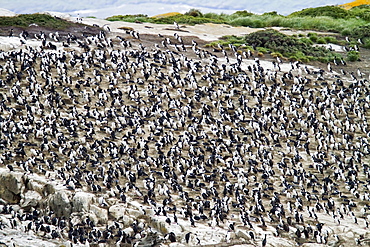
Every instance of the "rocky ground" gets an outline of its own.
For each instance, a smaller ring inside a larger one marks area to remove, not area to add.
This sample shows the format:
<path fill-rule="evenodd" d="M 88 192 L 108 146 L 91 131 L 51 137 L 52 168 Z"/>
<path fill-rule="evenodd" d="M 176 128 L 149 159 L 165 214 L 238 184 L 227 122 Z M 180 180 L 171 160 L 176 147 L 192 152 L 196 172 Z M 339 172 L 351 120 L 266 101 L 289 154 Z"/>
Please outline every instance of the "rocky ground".
<path fill-rule="evenodd" d="M 45 30 L 48 42 L 55 46 L 43 46 L 41 40 L 28 39 L 24 45 L 15 37 L 0 37 L 6 51 L 0 53 L 1 75 L 0 100 L 1 152 L 0 165 L 0 244 L 7 246 L 192 246 L 197 245 L 240 246 L 336 246 L 369 245 L 369 143 L 370 131 L 368 125 L 370 97 L 368 79 L 369 74 L 366 54 L 359 72 L 356 65 L 332 66 L 332 70 L 321 64 L 308 65 L 283 61 L 279 64 L 274 58 L 249 56 L 226 46 L 223 52 L 204 47 L 206 43 L 227 34 L 243 34 L 254 30 L 220 25 L 198 25 L 194 27 L 165 25 L 113 22 L 88 18 L 81 21 L 91 27 L 59 33 L 60 43 L 49 37 L 53 30 Z M 67 44 L 67 35 L 72 32 L 78 39 Z"/>

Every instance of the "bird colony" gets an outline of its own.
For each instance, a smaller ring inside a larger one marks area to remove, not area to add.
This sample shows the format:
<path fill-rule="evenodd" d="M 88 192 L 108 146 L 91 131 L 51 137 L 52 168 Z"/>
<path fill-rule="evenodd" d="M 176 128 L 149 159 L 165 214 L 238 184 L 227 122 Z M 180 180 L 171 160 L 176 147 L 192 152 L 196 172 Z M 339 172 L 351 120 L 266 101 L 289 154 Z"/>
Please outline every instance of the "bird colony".
<path fill-rule="evenodd" d="M 180 37 L 180 29 L 171 36 L 142 35 L 133 30 L 120 33 L 105 31 L 89 36 L 41 32 L 33 37 L 28 37 L 22 32 L 22 48 L 0 52 L 0 243 L 30 246 L 27 240 L 20 242 L 10 236 L 18 234 L 59 246 L 176 246 L 216 245 L 270 246 L 365 245 L 369 243 L 370 200 L 369 123 L 370 91 L 367 71 L 351 71 L 343 64 L 319 68 L 296 62 L 254 57 L 255 53 L 232 47 L 207 48 L 196 39 Z M 35 46 L 26 45 L 31 39 L 39 43 Z"/>

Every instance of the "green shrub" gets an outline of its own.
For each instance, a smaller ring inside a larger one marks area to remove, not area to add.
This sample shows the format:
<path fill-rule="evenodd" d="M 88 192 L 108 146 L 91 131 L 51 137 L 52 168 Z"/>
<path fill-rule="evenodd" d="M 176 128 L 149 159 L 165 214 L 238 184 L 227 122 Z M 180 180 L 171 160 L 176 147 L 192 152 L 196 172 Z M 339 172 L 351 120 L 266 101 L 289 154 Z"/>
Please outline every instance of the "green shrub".
<path fill-rule="evenodd" d="M 267 12 L 262 14 L 262 16 L 283 16 L 279 14 L 278 15 L 277 11 L 273 11 L 271 12 Z"/>
<path fill-rule="evenodd" d="M 221 20 L 219 19 L 227 20 L 224 18 L 227 18 L 227 16 L 221 15 L 214 13 L 206 13 L 202 15 L 204 16 L 202 17 L 212 19 L 216 19 Z"/>
<path fill-rule="evenodd" d="M 302 47 L 306 45 L 303 42 L 299 42 L 299 39 L 295 38 L 296 37 L 289 36 L 272 29 L 268 29 L 266 30 L 258 31 L 247 35 L 245 36 L 245 40 L 247 44 L 249 44 L 253 45 L 257 47 L 276 48 L 276 47 L 285 46 L 287 50 L 288 48 L 299 46 Z"/>
<path fill-rule="evenodd" d="M 241 11 L 236 11 L 236 12 L 231 15 L 233 16 L 242 17 L 253 16 L 254 14 L 249 12 L 245 10 Z"/>
<path fill-rule="evenodd" d="M 300 41 L 308 45 L 311 45 L 315 43 L 310 39 L 305 37 L 304 38 L 300 38 Z"/>
<path fill-rule="evenodd" d="M 263 47 L 257 47 L 257 51 L 264 54 L 267 54 L 269 51 L 267 48 Z"/>
<path fill-rule="evenodd" d="M 190 9 L 189 11 L 184 14 L 187 15 L 194 17 L 203 17 L 203 15 L 200 10 L 196 9 Z"/>
<path fill-rule="evenodd" d="M 344 29 L 339 33 L 343 36 L 350 36 L 352 31 L 350 28 L 346 28 Z"/>
<path fill-rule="evenodd" d="M 326 44 L 327 43 L 325 38 L 324 37 L 320 37 L 318 38 L 316 43 L 321 44 Z"/>
<path fill-rule="evenodd" d="M 363 43 L 365 43 L 361 46 L 367 49 L 370 49 L 370 38 L 365 38 L 364 40 L 363 38 Z"/>
<path fill-rule="evenodd" d="M 357 17 L 367 21 L 370 21 L 370 5 L 362 5 L 354 7 L 349 10 L 350 14 L 354 17 Z"/>
<path fill-rule="evenodd" d="M 308 33 L 307 35 L 312 42 L 315 43 L 317 42 L 318 37 L 316 33 Z"/>
<path fill-rule="evenodd" d="M 347 54 L 347 60 L 353 62 L 358 61 L 360 57 L 360 55 L 358 51 L 349 51 Z"/>
<path fill-rule="evenodd" d="M 325 36 L 324 38 L 327 44 L 328 43 L 338 44 L 339 41 L 334 37 L 332 36 Z"/>
<path fill-rule="evenodd" d="M 279 57 L 280 58 L 284 56 L 280 53 L 278 52 L 273 52 L 270 54 L 272 57 L 276 57 L 274 58 Z"/>

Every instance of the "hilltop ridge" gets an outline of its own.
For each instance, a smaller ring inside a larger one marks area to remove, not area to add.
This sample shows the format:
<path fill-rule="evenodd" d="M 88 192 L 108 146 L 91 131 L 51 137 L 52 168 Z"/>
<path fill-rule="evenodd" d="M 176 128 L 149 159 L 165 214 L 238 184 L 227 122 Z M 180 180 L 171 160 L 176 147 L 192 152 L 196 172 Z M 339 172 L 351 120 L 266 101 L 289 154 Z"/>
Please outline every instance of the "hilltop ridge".
<path fill-rule="evenodd" d="M 342 7 L 347 10 L 351 9 L 351 8 L 363 5 L 370 5 L 370 1 L 368 0 L 355 0 L 355 1 L 348 3 L 340 5 L 338 6 Z"/>

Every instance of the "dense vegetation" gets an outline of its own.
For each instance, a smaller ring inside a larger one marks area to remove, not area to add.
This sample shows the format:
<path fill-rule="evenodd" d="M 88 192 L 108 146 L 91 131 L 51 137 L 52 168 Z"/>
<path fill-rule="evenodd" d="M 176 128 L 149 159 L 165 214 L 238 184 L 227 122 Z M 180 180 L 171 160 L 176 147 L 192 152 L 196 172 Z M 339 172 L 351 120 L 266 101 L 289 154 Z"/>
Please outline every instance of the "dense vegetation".
<path fill-rule="evenodd" d="M 114 16 L 106 19 L 111 21 L 144 22 L 164 24 L 170 24 L 176 23 L 191 25 L 205 23 L 222 23 L 234 26 L 246 26 L 256 28 L 283 27 L 301 30 L 307 30 L 331 32 L 336 33 L 335 37 L 333 36 L 321 36 L 311 32 L 307 37 L 296 37 L 288 36 L 272 30 L 251 34 L 244 37 L 228 36 L 217 42 L 223 45 L 232 44 L 238 47 L 242 46 L 260 53 L 271 53 L 275 55 L 282 56 L 292 60 L 309 61 L 316 60 L 324 62 L 331 61 L 335 58 L 341 57 L 341 55 L 314 44 L 321 44 L 332 43 L 342 45 L 346 45 L 349 49 L 357 45 L 370 49 L 370 5 L 361 5 L 347 10 L 337 6 L 328 6 L 304 9 L 293 13 L 287 16 L 283 16 L 274 11 L 262 14 L 254 14 L 247 11 L 238 11 L 232 14 L 201 13 L 199 10 L 193 9 L 184 14 L 156 17 L 149 17 L 146 15 L 136 15 Z M 359 52 L 353 51 L 346 56 L 348 61 L 356 61 L 359 56 Z M 350 37 L 352 41 L 349 43 L 345 41 L 344 36 Z M 215 46 L 217 43 L 211 43 L 210 46 Z"/>
<path fill-rule="evenodd" d="M 367 25 L 370 20 L 370 6 L 366 5 L 362 5 L 348 10 L 335 6 L 329 6 L 314 8 L 310 8 L 295 12 L 287 16 L 282 16 L 275 12 L 270 12 L 259 15 L 251 13 L 247 11 L 238 11 L 230 15 L 226 14 L 202 13 L 198 10 L 193 9 L 184 14 L 180 14 L 173 16 L 157 18 L 158 17 L 149 17 L 146 15 L 123 15 L 109 17 L 107 20 L 114 21 L 120 20 L 130 22 L 144 22 L 166 24 L 171 24 L 175 21 L 180 24 L 186 24 L 190 25 L 199 24 L 207 22 L 214 23 L 222 23 L 229 24 L 233 26 L 247 26 L 257 28 L 278 26 L 303 30 L 311 30 L 335 32 L 350 37 L 355 36 L 358 38 L 364 37 L 367 33 L 355 32 L 356 29 Z"/>
<path fill-rule="evenodd" d="M 138 14 L 140 15 L 120 15 L 114 16 L 107 18 L 107 20 L 111 21 L 115 21 L 138 22 L 144 22 L 162 24 L 171 24 L 175 22 L 182 24 L 186 24 L 191 25 L 206 23 L 227 23 L 226 21 L 221 19 L 216 16 L 215 17 L 213 15 L 209 17 L 198 16 L 194 16 L 186 14 L 180 14 L 172 16 L 156 18 L 157 17 L 149 17 L 146 15 Z"/>
<path fill-rule="evenodd" d="M 0 20 L 0 26 L 7 26 L 20 27 L 24 28 L 29 26 L 31 24 L 37 24 L 38 26 L 53 29 L 62 30 L 72 26 L 77 25 L 77 24 L 55 17 L 45 14 L 22 14 L 12 17 L 1 17 Z"/>
<path fill-rule="evenodd" d="M 298 11 L 286 16 L 279 15 L 277 12 L 270 12 L 259 15 L 251 13 L 247 11 L 238 11 L 232 14 L 203 13 L 199 10 L 193 9 L 184 14 L 175 13 L 172 15 L 164 15 L 156 17 L 149 17 L 143 14 L 133 15 L 120 15 L 106 18 L 111 21 L 144 22 L 163 24 L 172 24 L 176 22 L 180 24 L 192 25 L 204 23 L 222 23 L 237 26 L 247 26 L 257 28 L 280 27 L 284 27 L 302 30 L 307 30 L 328 31 L 337 33 L 336 37 L 332 36 L 322 36 L 312 33 L 303 37 L 285 35 L 273 30 L 269 30 L 252 34 L 242 37 L 228 36 L 218 42 L 222 44 L 232 44 L 238 47 L 243 46 L 251 50 L 259 52 L 261 54 L 268 53 L 294 60 L 307 61 L 318 60 L 324 62 L 331 61 L 336 57 L 340 57 L 340 55 L 322 47 L 315 46 L 314 44 L 322 44 L 331 43 L 345 45 L 349 47 L 359 45 L 366 48 L 370 48 L 370 5 L 362 5 L 348 10 L 334 6 L 329 6 L 314 8 L 309 8 Z M 59 18 L 44 14 L 24 14 L 13 17 L 0 17 L 0 26 L 28 27 L 31 24 L 36 24 L 41 27 L 60 30 L 70 27 L 77 24 Z M 358 52 L 353 51 L 347 56 L 347 60 L 354 61 L 360 56 Z M 351 38 L 351 43 L 345 41 L 343 36 L 347 36 Z"/>
<path fill-rule="evenodd" d="M 245 40 L 247 44 L 251 44 L 255 47 L 263 47 L 272 51 L 280 53 L 284 56 L 288 57 L 295 60 L 319 60 L 324 61 L 328 56 L 328 60 L 332 60 L 336 55 L 332 52 L 323 47 L 317 46 L 312 46 L 312 43 L 310 39 L 300 39 L 293 36 L 286 35 L 275 30 L 270 29 L 252 33 L 245 36 Z"/>
<path fill-rule="evenodd" d="M 319 36 L 315 33 L 310 33 L 306 36 L 302 36 L 300 37 L 287 35 L 272 29 L 258 31 L 244 36 L 236 37 L 238 36 L 225 36 L 219 41 L 213 42 L 208 45 L 217 48 L 217 43 L 227 47 L 230 43 L 240 49 L 249 50 L 256 52 L 261 56 L 267 53 L 273 56 L 283 57 L 290 60 L 305 62 L 314 61 L 328 62 L 337 59 L 342 59 L 342 55 L 325 48 L 314 44 L 338 43 L 342 42 L 330 36 Z"/>

